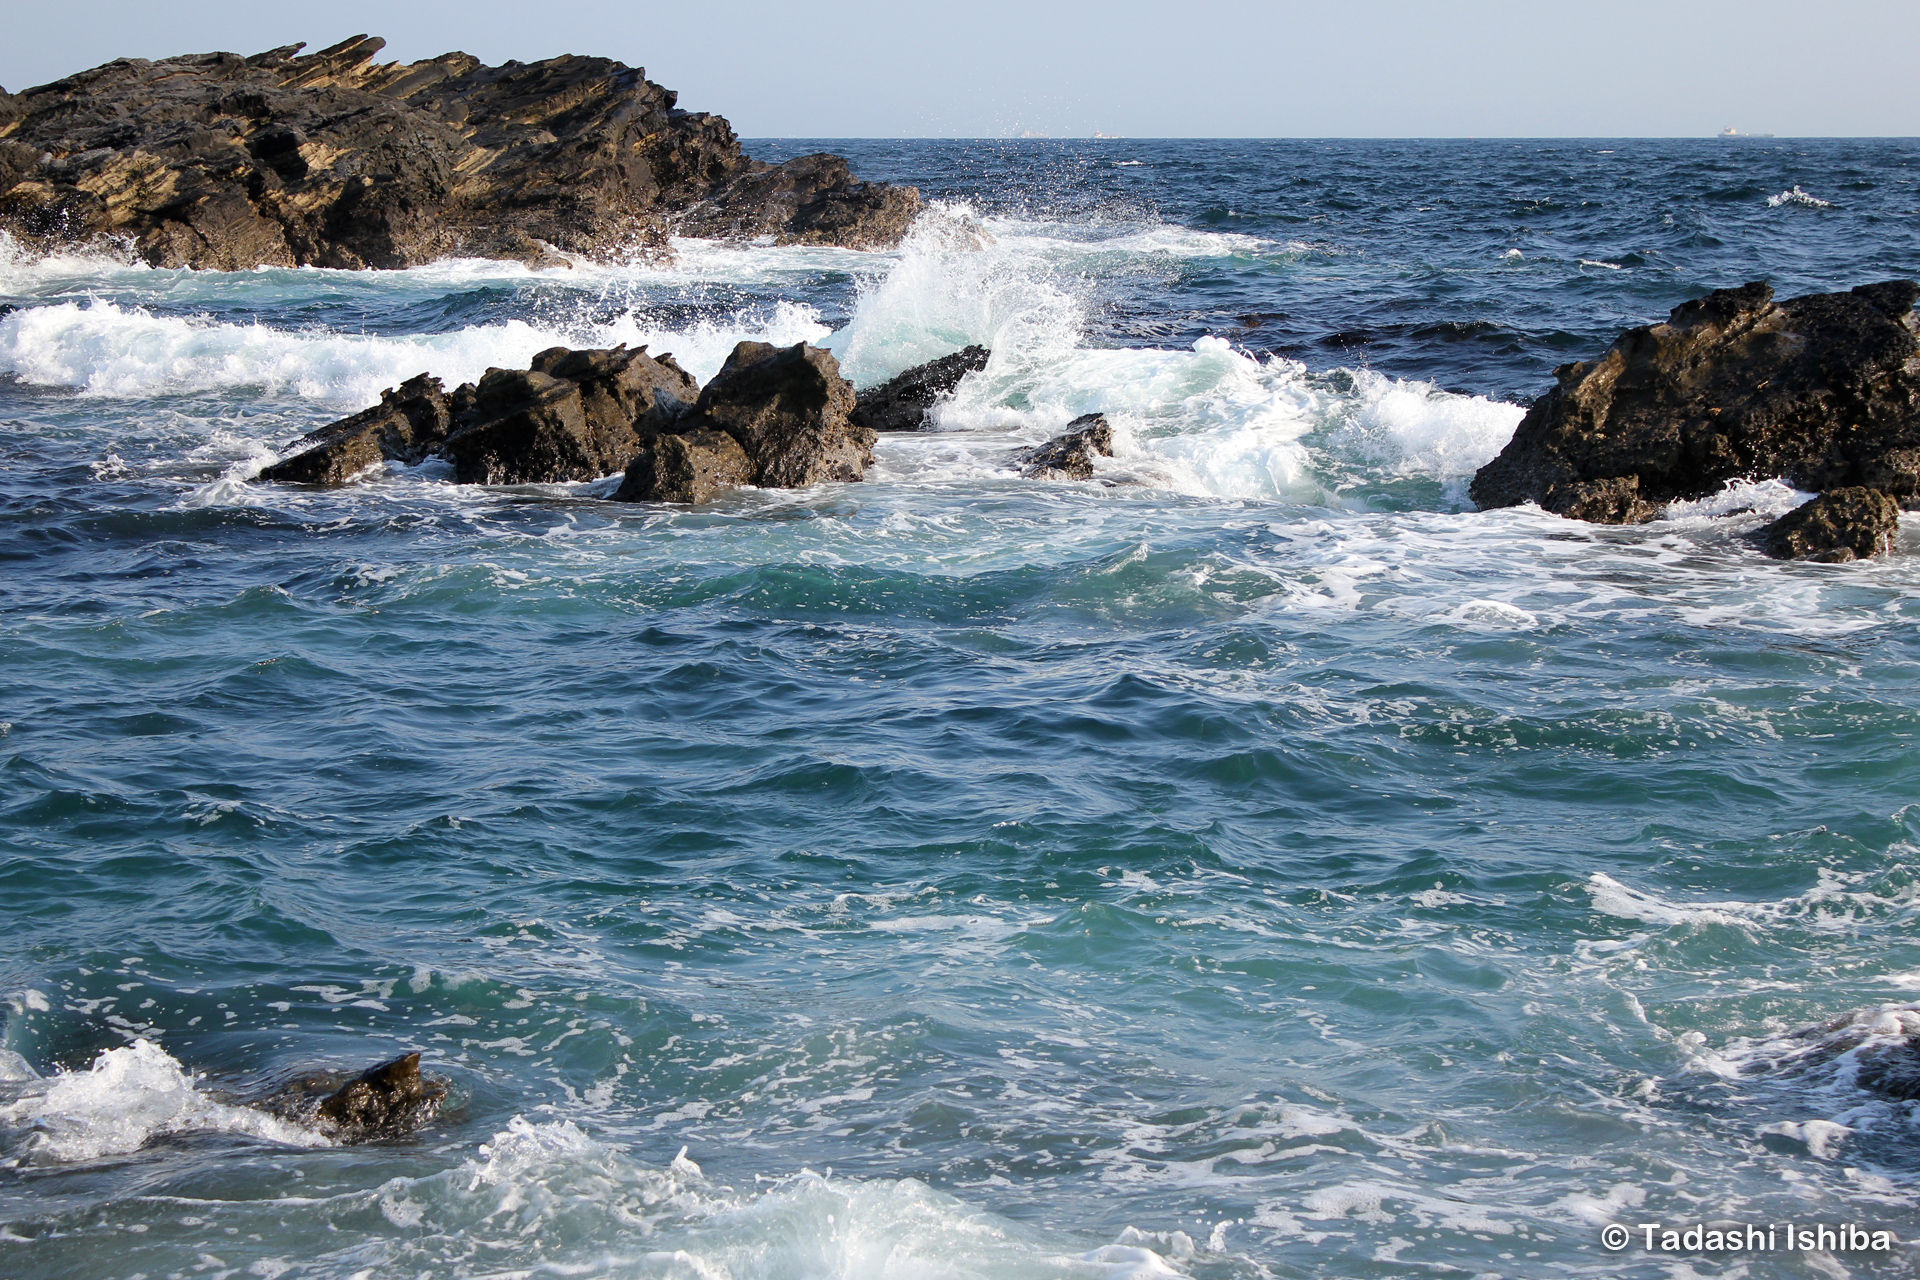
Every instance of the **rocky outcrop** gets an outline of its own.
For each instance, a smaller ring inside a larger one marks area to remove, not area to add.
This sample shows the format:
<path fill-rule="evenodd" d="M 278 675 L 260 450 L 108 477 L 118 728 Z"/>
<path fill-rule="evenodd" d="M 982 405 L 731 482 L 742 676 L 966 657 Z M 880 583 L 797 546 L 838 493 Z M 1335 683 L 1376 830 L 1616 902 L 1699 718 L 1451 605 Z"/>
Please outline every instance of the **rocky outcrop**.
<path fill-rule="evenodd" d="M 966 375 L 983 370 L 991 357 L 988 348 L 972 344 L 962 350 L 902 372 L 886 382 L 859 393 L 852 418 L 856 424 L 877 432 L 921 430 L 931 419 L 935 405 L 952 394 Z"/>
<path fill-rule="evenodd" d="M 1024 478 L 1050 480 L 1090 480 L 1093 476 L 1093 457 L 1098 456 L 1113 456 L 1111 428 L 1101 413 L 1083 415 L 1069 423 L 1066 432 L 1042 445 L 1019 451 L 1015 459 L 1023 464 L 1022 474 Z"/>
<path fill-rule="evenodd" d="M 1483 510 L 1531 501 L 1558 514 L 1610 524 L 1654 519 L 1669 501 L 1705 497 L 1735 480 L 1780 477 L 1805 490 L 1824 491 L 1860 485 L 1912 502 L 1920 490 L 1920 322 L 1912 315 L 1920 284 L 1899 280 L 1777 302 L 1764 282 L 1716 292 L 1674 309 L 1668 322 L 1627 331 L 1598 361 L 1569 364 L 1556 371 L 1557 385 L 1534 403 L 1504 451 L 1473 478 L 1470 494 Z"/>
<path fill-rule="evenodd" d="M 725 118 L 677 109 L 675 94 L 616 60 L 571 56 L 491 67 L 458 52 L 410 64 L 372 62 L 384 41 L 359 36 L 309 56 L 294 45 L 247 57 L 221 52 L 160 60 L 124 59 L 15 95 L 0 95 L 0 226 L 42 248 L 114 236 L 154 265 L 238 269 L 262 265 L 400 268 L 458 254 L 563 265 L 559 252 L 601 256 L 659 247 L 680 218 L 695 233 L 749 235 L 869 248 L 895 244 L 921 205 L 917 190 L 858 181 L 839 157 L 810 156 L 776 167 L 748 160 Z"/>
<path fill-rule="evenodd" d="M 859 249 L 884 249 L 898 245 L 923 205 L 917 189 L 862 181 L 854 178 L 844 157 L 818 152 L 774 166 L 755 161 L 674 219 L 674 229 L 681 234 L 707 238 L 752 239 L 770 235 L 777 244 L 836 245 Z"/>
<path fill-rule="evenodd" d="M 754 464 L 734 437 L 707 427 L 689 433 L 662 435 L 630 463 L 614 498 L 618 501 L 652 501 L 693 504 L 707 503 L 728 488 L 752 483 L 755 477 Z"/>
<path fill-rule="evenodd" d="M 453 424 L 450 404 L 439 379 L 423 373 L 383 393 L 380 404 L 320 429 L 295 442 L 301 452 L 261 471 L 262 479 L 333 486 L 347 483 L 390 460 L 417 465 L 444 441 Z"/>
<path fill-rule="evenodd" d="M 421 1072 L 419 1052 L 412 1052 L 344 1080 L 340 1073 L 323 1072 L 300 1076 L 256 1105 L 284 1118 L 315 1127 L 336 1140 L 351 1143 L 405 1136 L 435 1119 L 448 1095 L 447 1082 Z"/>
<path fill-rule="evenodd" d="M 875 433 L 850 421 L 856 395 L 830 352 L 803 344 L 780 349 L 758 341 L 739 343 L 720 372 L 702 389 L 693 410 L 674 425 L 675 440 L 655 441 L 648 457 L 635 458 L 616 497 L 626 501 L 705 501 L 722 484 L 747 483 L 770 488 L 797 488 L 825 482 L 860 481 L 871 462 Z M 726 445 L 727 439 L 739 448 L 738 458 Z"/>
<path fill-rule="evenodd" d="M 703 503 L 731 485 L 795 488 L 831 481 L 859 481 L 871 462 L 875 433 L 850 422 L 855 395 L 830 352 L 800 343 L 785 349 L 743 341 L 703 390 L 667 355 L 652 357 L 643 349 L 543 350 L 526 370 L 491 369 L 478 381 L 445 393 L 440 380 L 424 373 L 383 394 L 380 404 L 314 431 L 294 444 L 291 456 L 262 470 L 261 480 L 340 485 L 390 461 L 413 465 L 434 457 L 451 463 L 458 483 L 497 485 L 581 481 L 625 471 L 616 499 Z"/>
<path fill-rule="evenodd" d="M 675 424 L 697 396 L 697 385 L 671 358 L 620 347 L 602 350 L 548 349 L 535 357 L 529 370 L 490 369 L 479 381 L 446 394 L 439 379 L 423 374 L 383 394 L 381 404 L 309 434 L 295 444 L 296 454 L 262 470 L 261 480 L 338 485 L 387 460 L 415 464 L 435 456 L 451 462 L 457 482 L 477 484 L 552 483 L 594 479 L 620 470 L 656 435 Z"/>
<path fill-rule="evenodd" d="M 1891 549 L 1897 533 L 1899 506 L 1893 497 L 1879 490 L 1855 486 L 1830 491 L 1793 510 L 1761 529 L 1757 535 L 1764 553 L 1776 559 L 1802 559 L 1836 564 L 1869 557 Z"/>

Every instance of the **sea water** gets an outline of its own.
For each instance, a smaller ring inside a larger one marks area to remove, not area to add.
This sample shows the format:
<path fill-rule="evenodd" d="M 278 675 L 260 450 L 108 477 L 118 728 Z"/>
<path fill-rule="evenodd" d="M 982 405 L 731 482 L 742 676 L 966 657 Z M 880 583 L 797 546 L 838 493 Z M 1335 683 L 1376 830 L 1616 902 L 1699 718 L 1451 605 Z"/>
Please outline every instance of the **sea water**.
<path fill-rule="evenodd" d="M 1767 561 L 1747 535 L 1806 496 L 1765 475 L 1636 528 L 1472 508 L 1464 490 L 1561 364 L 1711 288 L 1768 278 L 1783 296 L 1920 273 L 1920 147 L 1910 141 L 1190 142 L 754 143 L 767 159 L 833 148 L 868 176 L 920 184 L 930 209 L 898 252 L 679 242 L 675 261 L 548 270 L 461 260 L 396 273 L 155 271 L 101 253 L 43 259 L 0 245 L 0 795 L 0 1271 L 15 1278 L 659 1277 L 686 1280 L 1883 1275 L 1920 1271 L 1911 1251 L 1669 1255 L 1601 1247 L 1604 1224 L 1848 1222 L 1920 1237 L 1914 1108 L 1854 1088 L 1849 1057 L 1784 1072 L 1799 1028 L 1853 1018 L 1882 1046 L 1920 1025 L 1914 846 L 1920 835 L 1920 529 L 1891 558 L 1844 567 Z M 866 483 L 728 495 L 704 508 L 612 504 L 609 484 L 459 487 L 433 462 L 330 492 L 257 483 L 290 441 L 424 370 L 455 384 L 553 345 L 649 344 L 705 379 L 741 339 L 826 344 L 860 386 L 973 342 L 994 352 L 927 432 L 883 437 Z M 346 1148 L 245 1105 L 299 1070 L 361 1067 L 412 1048 L 453 1087 L 451 1110 L 412 1139 Z M 1117 443 L 1089 483 L 1022 481 L 1012 451 L 1098 410 Z"/>

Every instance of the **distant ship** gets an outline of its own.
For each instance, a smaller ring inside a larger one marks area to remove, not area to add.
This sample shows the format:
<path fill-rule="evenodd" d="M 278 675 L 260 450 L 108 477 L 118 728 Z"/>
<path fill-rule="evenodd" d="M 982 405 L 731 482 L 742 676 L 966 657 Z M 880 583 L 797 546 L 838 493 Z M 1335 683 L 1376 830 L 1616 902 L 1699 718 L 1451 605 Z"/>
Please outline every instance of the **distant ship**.
<path fill-rule="evenodd" d="M 1747 137 L 1760 138 L 1771 138 L 1776 136 L 1770 133 L 1749 133 L 1743 134 L 1731 125 L 1721 130 L 1718 136 L 1722 138 Z"/>

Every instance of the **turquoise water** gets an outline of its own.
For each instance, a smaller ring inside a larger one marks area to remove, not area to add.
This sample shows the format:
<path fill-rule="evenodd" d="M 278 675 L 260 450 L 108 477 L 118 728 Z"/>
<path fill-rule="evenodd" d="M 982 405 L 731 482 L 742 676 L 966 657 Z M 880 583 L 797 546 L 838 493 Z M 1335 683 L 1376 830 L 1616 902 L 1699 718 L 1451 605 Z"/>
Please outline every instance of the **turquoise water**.
<path fill-rule="evenodd" d="M 1631 529 L 1469 508 L 1463 481 L 1498 448 L 1552 367 L 1705 287 L 1773 273 L 1787 292 L 1920 272 L 1913 144 L 1382 145 L 1107 143 L 1097 148 L 845 143 L 861 171 L 919 180 L 946 203 L 900 254 L 682 245 L 678 265 L 539 273 L 475 262 L 390 274 L 149 272 L 97 257 L 0 263 L 0 423 L 11 459 L 0 486 L 0 1274 L 9 1277 L 1132 1277 L 1854 1275 L 1911 1274 L 1911 1254 L 1672 1256 L 1601 1248 L 1603 1223 L 1852 1222 L 1920 1237 L 1912 1106 L 1871 1099 L 1836 1068 L 1757 1073 L 1800 1028 L 1842 1017 L 1920 1018 L 1914 867 L 1920 604 L 1912 554 L 1849 567 L 1768 562 L 1743 536 L 1803 496 L 1766 479 Z M 431 464 L 330 494 L 252 482 L 285 442 L 423 368 L 461 379 L 553 344 L 651 341 L 706 377 L 740 338 L 830 342 L 860 383 L 974 340 L 997 353 L 930 434 L 884 439 L 867 484 L 733 495 L 705 510 L 610 504 L 605 483 L 492 491 L 451 485 Z M 413 1140 L 342 1149 L 238 1104 L 301 1068 L 363 1065 L 411 1047 L 454 1084 L 456 1108 Z M 1009 451 L 1092 409 L 1110 414 L 1119 447 L 1090 485 L 1020 481 Z M 1448 203 L 1440 220 L 1389 196 L 1412 186 Z"/>

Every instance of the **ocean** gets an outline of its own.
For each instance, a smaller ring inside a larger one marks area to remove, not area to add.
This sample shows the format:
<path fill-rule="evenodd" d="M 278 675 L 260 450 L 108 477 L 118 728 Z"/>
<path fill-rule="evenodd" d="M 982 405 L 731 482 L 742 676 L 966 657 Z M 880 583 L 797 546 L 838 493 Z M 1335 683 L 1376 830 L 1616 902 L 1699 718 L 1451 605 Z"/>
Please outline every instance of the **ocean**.
<path fill-rule="evenodd" d="M 395 273 L 157 271 L 100 255 L 0 253 L 0 931 L 0 1274 L 9 1280 L 603 1277 L 715 1280 L 1876 1276 L 1920 1273 L 1914 1251 L 1647 1249 L 1640 1224 L 1848 1224 L 1920 1238 L 1920 1106 L 1860 1090 L 1847 1058 L 1798 1058 L 1800 1029 L 1851 1018 L 1875 1046 L 1920 1028 L 1920 525 L 1894 557 L 1843 566 L 1767 561 L 1746 535 L 1807 496 L 1764 476 L 1635 528 L 1472 508 L 1464 488 L 1564 364 L 1711 288 L 1767 278 L 1782 297 L 1920 274 L 1920 141 L 758 141 L 756 158 L 838 150 L 866 177 L 920 184 L 933 207 L 897 253 L 679 242 L 675 261 L 549 271 L 463 260 Z M 866 483 L 732 494 L 702 509 L 610 503 L 611 484 L 462 488 L 435 462 L 332 492 L 256 483 L 290 440 L 426 370 L 453 384 L 551 347 L 647 343 L 706 379 L 746 339 L 826 344 L 859 386 L 973 342 L 995 353 L 924 433 L 883 437 Z M 366 1066 L 411 1048 L 454 1090 L 447 1114 L 409 1139 L 345 1147 L 244 1104 L 297 1071 Z M 1096 410 L 1115 426 L 1116 451 L 1085 484 L 1023 481 L 1011 453 Z"/>

